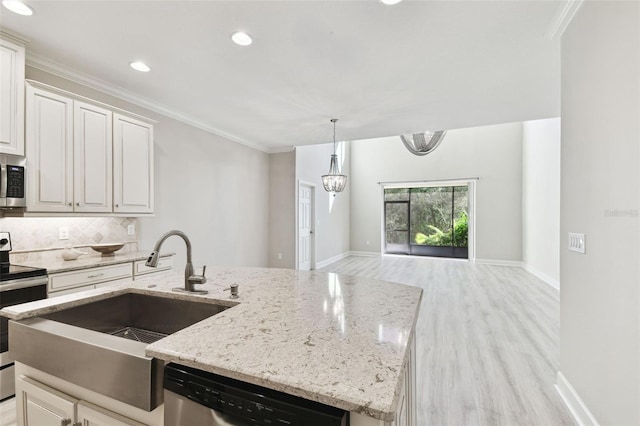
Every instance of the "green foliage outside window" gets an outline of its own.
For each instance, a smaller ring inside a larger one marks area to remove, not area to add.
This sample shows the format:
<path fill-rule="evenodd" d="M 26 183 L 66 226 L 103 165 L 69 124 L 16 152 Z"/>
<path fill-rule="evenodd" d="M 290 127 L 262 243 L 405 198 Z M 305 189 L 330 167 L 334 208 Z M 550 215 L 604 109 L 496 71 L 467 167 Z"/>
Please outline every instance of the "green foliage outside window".
<path fill-rule="evenodd" d="M 459 186 L 422 187 L 412 188 L 391 188 L 385 189 L 385 225 L 387 236 L 387 243 L 404 244 L 408 243 L 408 230 L 412 238 L 411 243 L 420 245 L 458 247 L 468 247 L 468 186 Z"/>
<path fill-rule="evenodd" d="M 466 247 L 468 246 L 468 214 L 462 211 L 458 218 L 454 221 L 453 234 L 450 232 L 445 232 L 438 228 L 432 225 L 427 225 L 427 228 L 432 231 L 429 235 L 419 232 L 415 234 L 415 243 L 422 245 L 443 246 Z"/>

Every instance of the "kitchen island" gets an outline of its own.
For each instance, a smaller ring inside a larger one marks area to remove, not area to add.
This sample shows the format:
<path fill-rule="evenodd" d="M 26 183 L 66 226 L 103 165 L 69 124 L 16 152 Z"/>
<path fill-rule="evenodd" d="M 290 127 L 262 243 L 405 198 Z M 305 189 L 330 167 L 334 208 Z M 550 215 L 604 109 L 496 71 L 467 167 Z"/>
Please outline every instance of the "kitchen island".
<path fill-rule="evenodd" d="M 185 300 L 206 299 L 231 308 L 148 345 L 145 350 L 147 356 L 179 364 L 272 389 L 349 411 L 352 425 L 396 423 L 401 424 L 415 424 L 414 355 L 414 331 L 422 295 L 422 289 L 400 284 L 336 274 L 260 268 L 213 268 L 207 271 L 207 283 L 198 287 L 210 291 L 205 296 L 172 292 L 171 287 L 181 287 L 185 277 L 179 274 L 152 277 L 113 286 L 2 309 L 2 315 L 18 321 L 127 293 L 147 294 Z M 239 297 L 231 300 L 228 288 L 233 284 L 239 284 Z M 134 411 L 123 413 L 135 419 Z M 28 372 L 28 366 L 17 371 Z"/>

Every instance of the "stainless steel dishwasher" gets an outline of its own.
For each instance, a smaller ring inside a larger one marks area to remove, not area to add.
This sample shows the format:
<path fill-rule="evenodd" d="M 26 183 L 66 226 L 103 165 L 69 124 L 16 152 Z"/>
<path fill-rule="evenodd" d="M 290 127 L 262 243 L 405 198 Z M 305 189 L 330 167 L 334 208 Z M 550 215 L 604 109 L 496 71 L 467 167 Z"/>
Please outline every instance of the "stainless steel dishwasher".
<path fill-rule="evenodd" d="M 213 426 L 277 425 L 282 426 L 349 426 L 349 412 L 265 388 L 184 366 L 171 363 L 164 368 L 164 404 L 165 426 L 182 426 L 186 425 Z"/>

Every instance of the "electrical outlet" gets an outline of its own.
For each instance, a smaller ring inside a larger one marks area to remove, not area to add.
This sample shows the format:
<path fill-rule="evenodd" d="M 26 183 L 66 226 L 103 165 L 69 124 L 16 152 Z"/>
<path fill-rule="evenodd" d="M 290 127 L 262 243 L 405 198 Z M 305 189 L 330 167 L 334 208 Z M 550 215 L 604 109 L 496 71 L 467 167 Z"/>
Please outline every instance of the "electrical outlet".
<path fill-rule="evenodd" d="M 584 234 L 573 233 L 569 233 L 568 238 L 568 250 L 584 254 L 586 249 L 586 242 Z"/>
<path fill-rule="evenodd" d="M 135 224 L 129 224 L 127 228 L 127 231 L 128 235 L 135 235 Z"/>
<path fill-rule="evenodd" d="M 277 256 L 278 260 L 282 260 L 283 256 L 282 253 L 278 253 Z"/>
<path fill-rule="evenodd" d="M 60 227 L 59 230 L 59 240 L 68 240 L 69 238 L 69 231 L 68 227 Z"/>

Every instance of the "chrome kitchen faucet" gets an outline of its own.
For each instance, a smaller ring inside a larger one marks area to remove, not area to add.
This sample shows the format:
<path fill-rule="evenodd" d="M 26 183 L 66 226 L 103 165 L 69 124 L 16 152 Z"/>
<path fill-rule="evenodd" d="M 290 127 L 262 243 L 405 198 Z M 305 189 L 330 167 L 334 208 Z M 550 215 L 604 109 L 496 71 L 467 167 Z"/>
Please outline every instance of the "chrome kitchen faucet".
<path fill-rule="evenodd" d="M 151 267 L 157 267 L 159 256 L 160 247 L 168 237 L 175 235 L 180 237 L 185 241 L 187 249 L 187 261 L 185 269 L 185 283 L 184 288 L 173 288 L 173 291 L 175 291 L 202 294 L 207 294 L 207 290 L 197 290 L 194 288 L 195 284 L 202 284 L 206 283 L 205 271 L 207 266 L 203 266 L 203 270 L 202 275 L 196 275 L 192 264 L 191 249 L 191 245 L 190 241 L 184 232 L 177 230 L 172 230 L 162 235 L 158 241 L 157 241 L 153 250 L 149 255 L 145 265 Z"/>

